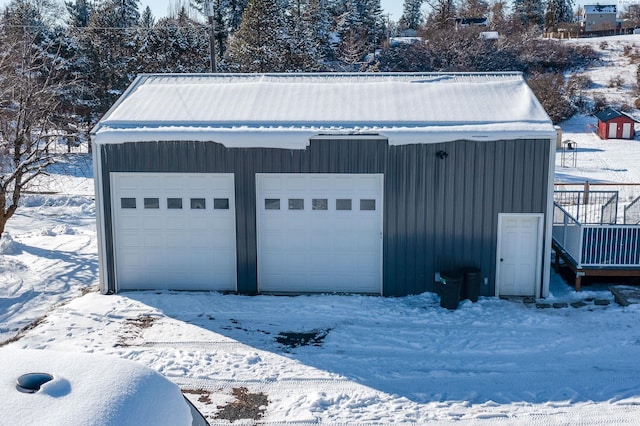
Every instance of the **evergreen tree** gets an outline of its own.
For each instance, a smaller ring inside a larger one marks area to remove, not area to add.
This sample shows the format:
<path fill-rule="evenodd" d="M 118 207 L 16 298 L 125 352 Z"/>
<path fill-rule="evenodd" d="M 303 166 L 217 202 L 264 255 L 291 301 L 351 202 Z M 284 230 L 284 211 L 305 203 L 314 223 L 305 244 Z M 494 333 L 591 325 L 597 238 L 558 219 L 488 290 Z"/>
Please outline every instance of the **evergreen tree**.
<path fill-rule="evenodd" d="M 399 21 L 399 25 L 401 30 L 411 29 L 413 30 L 417 30 L 419 26 L 424 22 L 421 10 L 423 0 L 405 0 L 403 6 L 403 14 Z"/>
<path fill-rule="evenodd" d="M 326 34 L 322 30 L 318 30 L 327 25 L 322 21 L 323 15 L 317 13 L 322 2 L 315 0 L 289 0 L 289 7 L 286 14 L 287 30 L 285 35 L 288 46 L 288 54 L 286 58 L 286 67 L 288 71 L 317 71 L 321 70 L 325 57 L 327 42 Z"/>
<path fill-rule="evenodd" d="M 90 16 L 87 27 L 78 33 L 78 42 L 85 60 L 85 67 L 84 72 L 92 77 L 87 83 L 85 91 L 91 98 L 90 103 L 93 115 L 92 120 L 95 121 L 105 113 L 141 70 L 138 60 L 138 43 L 140 39 L 138 0 L 107 0 L 94 8 Z"/>
<path fill-rule="evenodd" d="M 366 55 L 375 52 L 385 38 L 385 25 L 379 0 L 346 0 L 340 9 L 340 14 L 337 21 L 336 29 L 340 40 L 337 51 L 337 58 L 354 71 L 358 64 L 364 61 Z"/>
<path fill-rule="evenodd" d="M 215 31 L 216 47 L 216 52 L 220 59 L 222 59 L 226 50 L 229 36 L 235 32 L 239 27 L 242 21 L 242 16 L 247 4 L 248 0 L 192 0 L 191 1 L 192 6 L 204 14 L 204 6 L 207 1 L 210 1 L 213 5 L 214 14 L 212 18 Z"/>
<path fill-rule="evenodd" d="M 90 8 L 86 1 L 87 0 L 76 0 L 75 2 L 69 1 L 65 2 L 66 9 L 69 15 L 69 25 L 73 27 L 85 27 L 87 26 L 90 14 Z"/>
<path fill-rule="evenodd" d="M 515 17 L 516 15 L 523 25 L 528 26 L 534 26 L 541 27 L 544 21 L 544 3 L 540 0 L 514 0 L 513 8 L 514 8 Z"/>
<path fill-rule="evenodd" d="M 548 28 L 556 27 L 560 23 L 573 22 L 573 4 L 572 0 L 547 0 L 545 15 L 545 28 L 550 29 Z"/>
<path fill-rule="evenodd" d="M 286 30 L 286 25 L 284 13 L 285 8 L 280 0 L 249 0 L 246 8 L 243 13 L 242 22 L 235 34 L 231 37 L 226 55 L 227 64 L 232 70 L 240 72 L 280 72 L 287 71 L 285 58 L 288 53 L 288 45 L 285 38 Z"/>
<path fill-rule="evenodd" d="M 169 72 L 192 73 L 206 72 L 209 68 L 209 41 L 208 30 L 204 25 L 194 21 L 188 17 L 187 11 L 183 7 L 176 17 L 168 17 L 160 20 L 149 34 L 140 52 L 141 72 Z"/>
<path fill-rule="evenodd" d="M 144 10 L 141 16 L 140 21 L 140 27 L 144 28 L 145 29 L 151 29 L 154 27 L 155 23 L 155 18 L 149 6 L 147 6 Z"/>

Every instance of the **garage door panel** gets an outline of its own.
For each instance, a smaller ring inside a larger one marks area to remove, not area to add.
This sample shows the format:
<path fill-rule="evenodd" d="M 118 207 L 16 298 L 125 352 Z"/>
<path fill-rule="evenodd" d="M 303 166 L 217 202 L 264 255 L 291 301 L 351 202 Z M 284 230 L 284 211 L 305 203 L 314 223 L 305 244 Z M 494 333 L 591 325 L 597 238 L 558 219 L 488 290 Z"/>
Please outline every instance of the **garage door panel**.
<path fill-rule="evenodd" d="M 382 280 L 381 264 L 382 250 L 382 175 L 298 174 L 258 174 L 256 178 L 256 191 L 258 238 L 258 285 L 260 291 L 281 292 L 349 292 L 380 293 Z M 374 200 L 375 210 L 360 210 L 361 198 Z M 280 210 L 265 209 L 266 199 L 280 199 Z M 302 199 L 304 208 L 297 210 L 289 210 L 289 199 Z M 359 254 L 372 259 L 359 268 L 357 258 Z M 355 276 L 366 266 L 365 279 L 359 279 Z M 338 206 L 344 208 L 350 206 L 351 210 L 338 210 Z"/>
<path fill-rule="evenodd" d="M 121 289 L 134 289 L 163 288 L 193 290 L 199 289 L 214 290 L 236 290 L 236 262 L 234 182 L 233 174 L 173 174 L 151 173 L 112 173 L 112 208 L 114 220 L 114 229 L 117 287 Z M 122 197 L 136 198 L 135 208 L 121 209 Z M 205 205 L 203 210 L 191 209 L 191 198 L 205 199 Z M 228 200 L 227 208 L 214 210 L 215 198 Z M 155 208 L 144 208 L 144 198 L 153 198 Z M 169 208 L 169 199 L 172 199 L 173 208 Z"/>

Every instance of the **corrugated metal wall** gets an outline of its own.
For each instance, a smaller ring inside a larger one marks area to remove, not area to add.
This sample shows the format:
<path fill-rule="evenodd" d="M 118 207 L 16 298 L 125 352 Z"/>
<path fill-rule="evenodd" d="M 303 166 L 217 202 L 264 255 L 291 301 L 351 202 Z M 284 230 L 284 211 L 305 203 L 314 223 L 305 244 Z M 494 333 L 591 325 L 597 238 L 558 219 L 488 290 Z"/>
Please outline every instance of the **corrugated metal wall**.
<path fill-rule="evenodd" d="M 238 288 L 240 293 L 253 294 L 257 289 L 256 216 L 255 173 L 383 173 L 385 177 L 384 200 L 384 295 L 399 296 L 433 290 L 435 272 L 463 266 L 478 266 L 491 283 L 481 290 L 484 295 L 494 295 L 495 260 L 498 213 L 546 212 L 549 144 L 548 140 L 527 140 L 488 142 L 461 141 L 448 143 L 389 146 L 386 140 L 378 139 L 346 140 L 314 139 L 306 150 L 292 150 L 253 148 L 226 148 L 219 144 L 202 142 L 152 142 L 102 146 L 104 194 L 109 197 L 109 172 L 181 172 L 234 173 L 236 185 Z M 110 202 L 105 202 L 106 236 L 112 236 Z M 112 241 L 107 241 L 107 265 L 113 273 Z M 446 152 L 446 159 L 435 155 L 440 151 Z"/>

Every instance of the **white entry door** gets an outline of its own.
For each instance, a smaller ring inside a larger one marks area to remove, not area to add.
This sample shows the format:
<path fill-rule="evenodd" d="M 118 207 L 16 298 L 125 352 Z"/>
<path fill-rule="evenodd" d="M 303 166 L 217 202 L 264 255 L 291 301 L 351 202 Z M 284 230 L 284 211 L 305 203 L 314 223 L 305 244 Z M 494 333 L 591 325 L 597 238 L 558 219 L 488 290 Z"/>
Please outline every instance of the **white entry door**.
<path fill-rule="evenodd" d="M 623 123 L 622 136 L 622 138 L 629 139 L 631 136 L 631 123 Z"/>
<path fill-rule="evenodd" d="M 382 294 L 382 244 L 383 176 L 378 174 L 257 174 L 256 178 L 258 250 L 258 287 L 260 292 L 294 293 L 315 292 L 341 292 Z"/>
<path fill-rule="evenodd" d="M 117 290 L 165 289 L 236 291 L 236 250 L 234 180 L 233 174 L 181 173 L 111 173 L 111 183 L 116 282 Z"/>
<path fill-rule="evenodd" d="M 498 222 L 498 240 L 496 282 L 496 295 L 523 296 L 538 296 L 540 287 L 541 279 L 542 244 L 543 228 L 543 214 L 500 214 Z"/>
<path fill-rule="evenodd" d="M 608 138 L 614 139 L 617 138 L 617 123 L 610 123 L 609 126 Z"/>

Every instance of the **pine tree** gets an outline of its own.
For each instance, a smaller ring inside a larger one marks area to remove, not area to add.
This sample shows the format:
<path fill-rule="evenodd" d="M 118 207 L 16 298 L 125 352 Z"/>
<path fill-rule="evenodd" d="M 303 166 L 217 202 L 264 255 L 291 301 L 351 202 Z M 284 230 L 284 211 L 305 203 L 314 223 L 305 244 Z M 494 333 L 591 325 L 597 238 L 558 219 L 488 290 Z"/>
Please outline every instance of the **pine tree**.
<path fill-rule="evenodd" d="M 231 37 L 226 55 L 227 64 L 232 70 L 240 72 L 280 72 L 287 71 L 285 58 L 288 53 L 288 46 L 285 38 L 286 30 L 286 25 L 284 13 L 285 8 L 281 1 L 275 0 L 249 0 L 246 8 L 243 13 L 242 22 L 236 33 Z"/>
<path fill-rule="evenodd" d="M 154 27 L 155 23 L 155 18 L 149 6 L 146 6 L 146 7 L 143 12 L 140 19 L 140 27 L 144 28 L 145 29 L 151 29 Z"/>
<path fill-rule="evenodd" d="M 85 0 L 76 0 L 75 2 L 69 1 L 65 2 L 65 5 L 70 18 L 69 19 L 69 25 L 73 27 L 85 27 L 87 26 L 90 14 L 90 7 Z"/>
<path fill-rule="evenodd" d="M 340 14 L 337 20 L 336 30 L 340 38 L 337 50 L 337 58 L 353 70 L 357 68 L 359 63 L 363 62 L 367 54 L 375 52 L 385 38 L 385 25 L 379 0 L 346 0 L 339 10 Z"/>
<path fill-rule="evenodd" d="M 191 19 L 183 7 L 176 17 L 167 17 L 160 20 L 149 34 L 140 52 L 141 67 L 143 72 L 166 72 L 195 73 L 209 71 L 209 41 L 208 30 L 201 24 Z"/>
<path fill-rule="evenodd" d="M 221 61 L 222 60 L 226 50 L 229 37 L 232 34 L 238 29 L 241 23 L 244 10 L 246 7 L 248 0 L 191 0 L 191 5 L 204 14 L 204 4 L 209 1 L 213 4 L 214 15 L 212 17 L 215 30 L 216 47 L 216 53 Z"/>
<path fill-rule="evenodd" d="M 405 0 L 403 6 L 403 14 L 399 21 L 399 25 L 401 30 L 411 29 L 416 31 L 424 21 L 421 9 L 424 0 Z"/>
<path fill-rule="evenodd" d="M 318 71 L 322 69 L 327 49 L 327 34 L 321 29 L 327 25 L 323 20 L 324 16 L 320 13 L 321 1 L 313 0 L 290 0 L 286 16 L 287 29 L 286 36 L 286 41 L 288 45 L 288 54 L 286 60 L 287 71 Z"/>
<path fill-rule="evenodd" d="M 534 26 L 541 27 L 544 21 L 544 3 L 540 0 L 514 0 L 513 7 L 514 11 L 514 15 L 518 17 L 523 25 L 528 26 Z"/>
<path fill-rule="evenodd" d="M 545 28 L 551 28 L 556 26 L 560 23 L 573 22 L 573 4 L 572 0 L 547 0 L 545 15 Z"/>
<path fill-rule="evenodd" d="M 85 58 L 85 73 L 91 76 L 85 91 L 92 99 L 91 105 L 95 120 L 105 113 L 141 70 L 137 55 L 139 48 L 137 44 L 140 39 L 138 0 L 108 0 L 94 8 L 90 16 L 87 27 L 78 33 L 78 42 Z"/>

